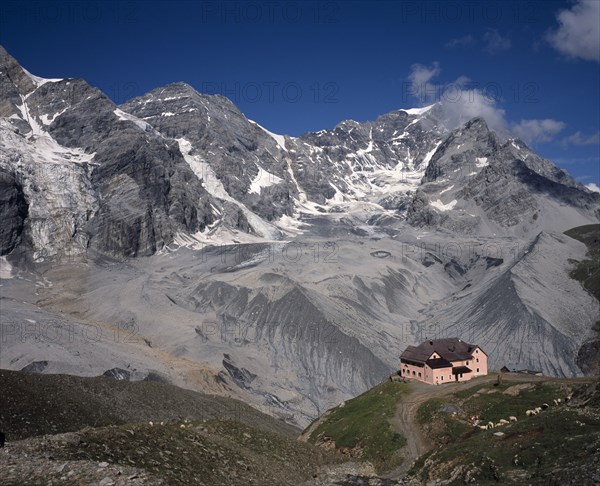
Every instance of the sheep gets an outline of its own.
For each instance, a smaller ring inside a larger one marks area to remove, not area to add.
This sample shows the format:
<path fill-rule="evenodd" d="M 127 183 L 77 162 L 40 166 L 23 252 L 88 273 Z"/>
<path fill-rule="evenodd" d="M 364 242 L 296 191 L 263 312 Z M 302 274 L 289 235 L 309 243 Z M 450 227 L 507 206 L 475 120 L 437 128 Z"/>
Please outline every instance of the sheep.
<path fill-rule="evenodd" d="M 561 398 L 558 398 L 557 401 L 560 406 L 561 403 Z"/>
<path fill-rule="evenodd" d="M 149 425 L 151 428 L 154 424 L 152 421 L 149 421 Z"/>
<path fill-rule="evenodd" d="M 536 407 L 535 410 L 538 414 L 539 413 L 542 411 L 542 408 L 540 407 Z"/>
<path fill-rule="evenodd" d="M 513 416 L 509 416 L 509 421 L 513 422 L 517 422 L 517 417 Z"/>
<path fill-rule="evenodd" d="M 526 411 L 526 416 L 528 416 L 528 417 L 533 415 L 535 414 L 534 410 L 530 410 L 532 409 Z"/>
<path fill-rule="evenodd" d="M 181 424 L 180 427 L 180 429 L 185 429 L 186 428 L 185 424 Z"/>
<path fill-rule="evenodd" d="M 486 430 L 488 429 L 487 425 L 479 425 L 478 427 L 482 430 Z"/>
<path fill-rule="evenodd" d="M 541 409 L 544 410 L 548 409 L 549 407 L 550 406 L 546 403 L 544 403 L 541 405 Z"/>
<path fill-rule="evenodd" d="M 489 429 L 492 429 L 496 426 L 495 425 L 494 423 L 490 421 L 487 425 Z"/>
<path fill-rule="evenodd" d="M 565 402 L 567 402 L 571 400 L 572 398 L 572 393 L 568 395 L 565 398 Z"/>
<path fill-rule="evenodd" d="M 510 422 L 504 419 L 500 419 L 499 424 L 501 425 L 505 425 L 509 423 Z"/>

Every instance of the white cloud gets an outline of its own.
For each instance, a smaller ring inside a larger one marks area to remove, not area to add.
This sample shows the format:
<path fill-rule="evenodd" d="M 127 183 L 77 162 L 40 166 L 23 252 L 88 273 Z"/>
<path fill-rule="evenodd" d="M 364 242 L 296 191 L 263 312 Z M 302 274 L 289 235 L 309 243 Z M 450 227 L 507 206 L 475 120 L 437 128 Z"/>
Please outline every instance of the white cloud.
<path fill-rule="evenodd" d="M 600 186 L 594 183 L 590 183 L 585 185 L 585 187 L 591 191 L 600 193 Z"/>
<path fill-rule="evenodd" d="M 486 94 L 483 90 L 470 87 L 471 80 L 465 76 L 459 76 L 453 83 L 436 83 L 433 79 L 441 73 L 441 68 L 438 62 L 434 62 L 430 67 L 419 64 L 414 64 L 408 77 L 412 95 L 419 99 L 422 104 L 437 102 L 442 106 L 445 117 L 445 124 L 448 129 L 453 129 L 476 117 L 480 117 L 484 119 L 490 129 L 498 134 L 502 138 L 507 138 L 513 133 L 527 143 L 548 142 L 567 126 L 564 122 L 551 119 L 536 119 L 522 120 L 517 123 L 508 123 L 505 110 L 498 103 L 497 99 Z"/>
<path fill-rule="evenodd" d="M 600 62 L 600 0 L 580 0 L 569 10 L 562 10 L 557 13 L 558 28 L 549 32 L 546 36 L 546 40 L 558 51 L 570 57 Z"/>
<path fill-rule="evenodd" d="M 549 142 L 560 132 L 567 126 L 564 122 L 551 119 L 530 119 L 528 120 L 522 120 L 518 123 L 512 126 L 512 131 L 520 138 L 527 143 L 532 143 Z"/>
<path fill-rule="evenodd" d="M 475 117 L 483 117 L 491 129 L 501 132 L 505 131 L 507 125 L 504 118 L 505 114 L 504 110 L 498 107 L 495 100 L 485 94 L 482 90 L 469 88 L 470 79 L 464 75 L 459 77 L 451 83 L 436 83 L 432 80 L 441 73 L 441 68 L 438 62 L 434 62 L 430 67 L 420 64 L 414 64 L 408 77 L 410 84 L 410 93 L 423 104 L 427 103 L 438 102 L 443 106 L 446 117 L 446 124 L 448 128 L 452 129 L 466 122 Z"/>
<path fill-rule="evenodd" d="M 430 83 L 430 80 L 438 75 L 441 71 L 438 61 L 436 61 L 429 67 L 419 64 L 413 64 L 408 79 L 411 83 L 411 94 L 421 100 L 422 102 L 428 98 L 436 90 L 436 86 Z"/>
<path fill-rule="evenodd" d="M 469 34 L 459 38 L 454 38 L 449 41 L 445 44 L 445 47 L 448 48 L 463 47 L 472 44 L 475 40 L 473 36 Z"/>
<path fill-rule="evenodd" d="M 484 50 L 485 50 L 491 54 L 493 54 L 510 49 L 512 43 L 508 36 L 503 36 L 495 29 L 488 29 L 483 37 L 483 41 L 485 44 Z"/>
<path fill-rule="evenodd" d="M 585 145 L 595 145 L 600 144 L 600 131 L 590 135 L 585 135 L 578 131 L 573 134 L 569 136 L 562 139 L 560 144 L 566 147 L 572 145 L 584 146 Z"/>
<path fill-rule="evenodd" d="M 441 103 L 444 108 L 444 112 L 446 116 L 446 122 L 449 127 L 456 127 L 476 117 L 482 117 L 486 122 L 490 129 L 497 132 L 502 133 L 506 131 L 507 125 L 505 118 L 505 110 L 497 106 L 496 100 L 488 96 L 480 90 L 463 88 L 453 85 L 445 91 Z"/>

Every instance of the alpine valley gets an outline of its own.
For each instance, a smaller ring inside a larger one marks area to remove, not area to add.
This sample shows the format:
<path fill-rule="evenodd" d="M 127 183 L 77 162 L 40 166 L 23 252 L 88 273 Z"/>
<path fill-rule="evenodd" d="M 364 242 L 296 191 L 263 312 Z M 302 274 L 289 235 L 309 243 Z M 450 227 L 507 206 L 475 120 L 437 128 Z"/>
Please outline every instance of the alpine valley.
<path fill-rule="evenodd" d="M 295 137 L 275 134 L 245 117 L 227 97 L 201 94 L 185 83 L 168 84 L 118 106 L 82 79 L 43 79 L 30 74 L 0 46 L 0 197 L 1 313 L 0 368 L 87 377 L 105 375 L 120 380 L 165 382 L 196 391 L 235 398 L 302 428 L 326 410 L 377 385 L 397 368 L 401 350 L 426 338 L 456 336 L 485 348 L 492 371 L 512 362 L 557 378 L 599 373 L 600 340 L 594 326 L 600 319 L 600 302 L 570 273 L 588 257 L 586 244 L 563 233 L 578 226 L 599 224 L 600 194 L 592 192 L 516 138 L 491 131 L 483 118 L 456 119 L 444 103 L 393 111 L 369 122 L 343 121 L 333 128 Z"/>

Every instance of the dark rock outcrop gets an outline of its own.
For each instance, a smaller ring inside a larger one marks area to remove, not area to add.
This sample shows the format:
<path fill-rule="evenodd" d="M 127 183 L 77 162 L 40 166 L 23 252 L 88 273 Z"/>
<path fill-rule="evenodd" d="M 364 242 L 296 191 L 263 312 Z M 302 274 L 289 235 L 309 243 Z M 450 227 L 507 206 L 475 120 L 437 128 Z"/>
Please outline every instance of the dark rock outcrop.
<path fill-rule="evenodd" d="M 13 174 L 0 166 L 0 219 L 2 223 L 0 226 L 0 256 L 11 252 L 20 242 L 28 212 L 28 205 L 22 187 Z"/>

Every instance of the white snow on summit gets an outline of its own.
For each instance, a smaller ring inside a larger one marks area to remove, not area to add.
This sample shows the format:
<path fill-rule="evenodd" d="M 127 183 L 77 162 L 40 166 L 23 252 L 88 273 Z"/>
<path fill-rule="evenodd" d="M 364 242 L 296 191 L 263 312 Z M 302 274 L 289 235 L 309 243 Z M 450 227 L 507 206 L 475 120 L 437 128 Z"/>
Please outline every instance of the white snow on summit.
<path fill-rule="evenodd" d="M 261 129 L 267 134 L 274 139 L 277 143 L 283 150 L 287 151 L 287 149 L 285 145 L 285 137 L 282 135 L 276 134 L 272 132 L 271 132 L 256 122 L 252 120 L 247 120 L 251 123 L 257 126 Z"/>
<path fill-rule="evenodd" d="M 425 113 L 431 109 L 435 104 L 434 104 L 420 108 L 402 109 L 399 110 L 405 112 L 410 115 L 421 115 Z"/>
<path fill-rule="evenodd" d="M 27 71 L 25 68 L 22 68 L 25 74 L 33 81 L 37 88 L 49 82 L 58 82 L 63 80 L 63 78 L 44 78 L 36 76 Z"/>

